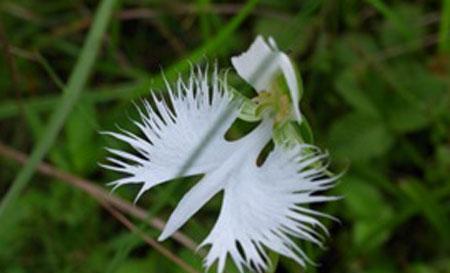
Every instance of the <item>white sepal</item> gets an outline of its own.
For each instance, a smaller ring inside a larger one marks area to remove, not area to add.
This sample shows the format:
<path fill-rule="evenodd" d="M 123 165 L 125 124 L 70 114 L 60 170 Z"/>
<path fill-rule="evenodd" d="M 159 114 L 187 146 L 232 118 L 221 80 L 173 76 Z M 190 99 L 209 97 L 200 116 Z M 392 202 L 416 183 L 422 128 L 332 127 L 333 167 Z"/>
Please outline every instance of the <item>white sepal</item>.
<path fill-rule="evenodd" d="M 299 100 L 299 87 L 295 70 L 291 61 L 285 53 L 279 50 L 274 40 L 270 36 L 267 44 L 262 36 L 258 36 L 247 51 L 237 56 L 232 57 L 231 60 L 233 66 L 241 77 L 251 85 L 254 87 L 257 92 L 268 91 L 276 77 L 280 72 L 284 77 L 288 87 L 292 102 L 294 114 L 297 121 L 301 121 L 301 114 L 298 106 Z"/>

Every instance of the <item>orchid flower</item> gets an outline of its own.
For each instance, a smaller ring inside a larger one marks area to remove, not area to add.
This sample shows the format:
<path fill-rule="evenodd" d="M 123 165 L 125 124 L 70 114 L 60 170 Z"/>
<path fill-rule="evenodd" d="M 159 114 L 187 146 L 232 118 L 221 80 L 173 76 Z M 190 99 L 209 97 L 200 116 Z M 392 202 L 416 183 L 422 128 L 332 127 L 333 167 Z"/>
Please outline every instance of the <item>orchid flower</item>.
<path fill-rule="evenodd" d="M 245 268 L 260 272 L 265 271 L 271 265 L 267 250 L 288 256 L 304 267 L 308 258 L 295 241 L 301 239 L 322 246 L 322 235 L 328 231 L 316 217 L 329 216 L 307 207 L 311 203 L 335 200 L 334 196 L 325 196 L 319 193 L 333 186 L 336 178 L 325 175 L 326 167 L 322 162 L 328 157 L 316 147 L 307 143 L 277 143 L 262 164 L 258 166 L 257 161 L 263 148 L 271 141 L 276 114 L 268 107 L 261 118 L 260 124 L 251 132 L 238 140 L 231 141 L 225 140 L 225 134 L 235 120 L 239 117 L 244 99 L 236 94 L 216 69 L 212 73 L 199 68 L 192 70 L 187 82 L 180 78 L 175 85 L 166 84 L 167 98 L 159 98 L 154 94 L 150 101 L 144 101 L 142 110 L 138 108 L 140 120 L 134 122 L 140 131 L 140 135 L 126 131 L 106 133 L 132 146 L 134 153 L 113 149 L 108 149 L 112 156 L 106 159 L 110 162 L 103 167 L 122 173 L 124 177 L 112 182 L 115 187 L 131 184 L 142 184 L 136 200 L 145 192 L 156 186 L 167 182 L 182 183 L 174 178 L 201 174 L 205 175 L 182 198 L 168 220 L 158 240 L 165 240 L 180 228 L 212 198 L 220 192 L 224 192 L 222 205 L 217 221 L 209 234 L 200 246 L 211 245 L 204 265 L 208 268 L 218 261 L 217 272 L 223 272 L 227 256 L 231 257 L 241 273 Z M 283 75 L 289 89 L 292 113 L 297 122 L 302 121 L 298 105 L 298 84 L 293 65 L 285 53 L 279 51 L 271 38 L 268 44 L 259 36 L 246 53 L 230 59 L 238 74 L 259 92 L 270 92 L 278 75 Z M 259 72 L 258 66 L 266 66 Z"/>

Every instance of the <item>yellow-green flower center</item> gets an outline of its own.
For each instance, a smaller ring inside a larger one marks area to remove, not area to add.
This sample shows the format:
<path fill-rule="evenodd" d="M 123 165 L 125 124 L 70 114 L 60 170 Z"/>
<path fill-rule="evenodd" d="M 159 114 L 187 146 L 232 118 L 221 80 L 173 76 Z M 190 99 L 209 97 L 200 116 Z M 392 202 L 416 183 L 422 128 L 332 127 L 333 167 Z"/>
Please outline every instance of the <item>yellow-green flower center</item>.
<path fill-rule="evenodd" d="M 253 100 L 257 105 L 256 111 L 257 115 L 261 115 L 265 112 L 269 112 L 274 118 L 276 124 L 281 124 L 289 120 L 292 112 L 290 100 L 289 96 L 284 92 L 281 89 L 278 84 L 272 84 L 269 90 L 261 92 L 256 96 Z"/>

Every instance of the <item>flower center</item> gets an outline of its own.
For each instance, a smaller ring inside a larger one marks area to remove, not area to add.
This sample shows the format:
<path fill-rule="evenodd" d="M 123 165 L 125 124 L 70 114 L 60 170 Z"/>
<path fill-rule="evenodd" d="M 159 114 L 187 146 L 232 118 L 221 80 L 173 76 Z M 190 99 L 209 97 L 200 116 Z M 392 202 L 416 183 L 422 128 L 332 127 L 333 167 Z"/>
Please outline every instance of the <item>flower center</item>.
<path fill-rule="evenodd" d="M 281 91 L 275 86 L 273 86 L 270 91 L 264 91 L 259 93 L 253 100 L 257 105 L 256 114 L 261 117 L 265 113 L 269 113 L 274 118 L 275 124 L 281 124 L 289 120 L 291 116 L 292 111 L 289 96 Z"/>

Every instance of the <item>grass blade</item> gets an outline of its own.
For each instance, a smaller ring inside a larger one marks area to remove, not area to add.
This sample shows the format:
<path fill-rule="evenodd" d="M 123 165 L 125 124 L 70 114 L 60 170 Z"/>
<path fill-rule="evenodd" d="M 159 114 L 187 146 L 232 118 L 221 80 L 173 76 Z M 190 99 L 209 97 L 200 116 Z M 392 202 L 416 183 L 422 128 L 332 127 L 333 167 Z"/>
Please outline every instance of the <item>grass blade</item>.
<path fill-rule="evenodd" d="M 443 4 L 441 16 L 441 20 L 439 32 L 439 50 L 442 52 L 450 52 L 450 0 L 442 0 Z"/>
<path fill-rule="evenodd" d="M 395 13 L 393 9 L 389 8 L 382 0 L 367 0 L 365 1 L 369 3 L 376 9 L 387 19 L 392 22 L 395 26 L 405 37 L 409 36 L 410 32 L 407 26 L 400 16 L 396 13 Z"/>
<path fill-rule="evenodd" d="M 64 124 L 66 118 L 71 111 L 87 81 L 93 66 L 100 47 L 102 37 L 105 31 L 112 13 L 116 0 L 104 0 L 101 3 L 96 14 L 92 28 L 87 37 L 80 56 L 70 76 L 66 87 L 57 108 L 55 110 L 50 118 L 49 123 L 44 133 L 33 150 L 29 160 L 16 177 L 7 193 L 4 197 L 0 205 L 0 219 L 4 216 L 7 211 L 15 201 L 24 187 L 28 184 L 37 166 L 42 160 L 48 152 Z"/>
<path fill-rule="evenodd" d="M 441 236 L 444 244 L 449 242 L 448 228 L 449 224 L 444 207 L 440 203 L 437 197 L 432 195 L 429 191 L 423 184 L 418 181 L 413 180 L 409 180 L 402 184 L 402 189 L 405 193 L 415 205 L 416 207 L 420 209 L 425 217 L 429 222 L 435 229 L 437 233 Z"/>

